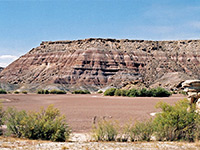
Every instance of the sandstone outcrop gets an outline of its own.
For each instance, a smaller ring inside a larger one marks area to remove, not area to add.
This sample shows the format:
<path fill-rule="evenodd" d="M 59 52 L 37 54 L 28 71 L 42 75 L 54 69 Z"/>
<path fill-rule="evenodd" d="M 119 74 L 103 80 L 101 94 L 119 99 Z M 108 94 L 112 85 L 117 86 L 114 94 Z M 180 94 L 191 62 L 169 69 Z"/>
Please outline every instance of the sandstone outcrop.
<path fill-rule="evenodd" d="M 196 104 L 196 108 L 199 113 L 200 111 L 200 80 L 186 80 L 186 81 L 182 83 L 182 87 L 183 87 L 185 92 L 186 92 L 188 96 L 188 100 L 190 101 L 190 104 Z"/>
<path fill-rule="evenodd" d="M 77 88 L 86 88 L 92 90 L 96 90 L 110 86 L 121 87 L 136 81 L 143 83 L 146 87 L 159 85 L 168 88 L 173 88 L 180 87 L 181 82 L 187 79 L 199 79 L 200 77 L 199 70 L 200 72 L 200 40 L 168 41 L 155 41 L 133 40 L 124 39 L 124 40 L 91 38 L 89 39 L 69 41 L 42 42 L 38 47 L 34 48 L 29 52 L 22 56 L 7 67 L 0 73 L 0 83 L 2 84 L 17 85 L 17 87 L 25 88 L 31 90 L 42 88 L 58 88 L 67 90 L 71 90 Z M 171 84 L 167 83 L 169 78 L 172 82 Z"/>

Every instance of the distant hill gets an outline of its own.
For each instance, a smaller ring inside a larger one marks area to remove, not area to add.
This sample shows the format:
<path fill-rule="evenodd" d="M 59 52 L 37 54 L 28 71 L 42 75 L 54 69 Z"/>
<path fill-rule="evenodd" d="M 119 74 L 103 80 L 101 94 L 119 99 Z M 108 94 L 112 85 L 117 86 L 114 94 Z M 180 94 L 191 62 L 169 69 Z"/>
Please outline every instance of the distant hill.
<path fill-rule="evenodd" d="M 142 85 L 148 87 L 161 86 L 170 89 L 175 89 L 180 86 L 181 82 L 187 79 L 200 79 L 200 40 L 161 41 L 130 40 L 126 39 L 119 40 L 115 39 L 110 39 L 90 38 L 90 39 L 67 41 L 53 41 L 42 42 L 39 47 L 34 48 L 29 52 L 22 56 L 7 67 L 0 74 L 0 83 L 7 84 L 11 87 L 19 88 L 22 87 L 33 91 L 39 88 L 56 88 L 68 90 L 72 90 L 78 88 L 86 88 L 92 90 L 96 90 L 108 87 L 122 87 L 134 84 Z"/>

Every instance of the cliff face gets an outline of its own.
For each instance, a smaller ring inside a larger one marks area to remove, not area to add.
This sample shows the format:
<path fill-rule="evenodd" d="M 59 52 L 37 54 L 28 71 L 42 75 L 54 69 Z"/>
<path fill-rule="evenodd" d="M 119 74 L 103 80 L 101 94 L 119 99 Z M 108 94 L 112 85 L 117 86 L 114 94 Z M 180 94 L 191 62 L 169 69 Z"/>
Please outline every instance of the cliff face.
<path fill-rule="evenodd" d="M 42 42 L 39 47 L 34 48 L 24 56 L 22 56 L 11 64 L 0 73 L 0 82 L 6 84 L 24 86 L 29 89 L 45 88 L 52 86 L 64 89 L 70 89 L 79 87 L 83 87 L 93 89 L 98 89 L 109 86 L 121 87 L 133 82 L 136 81 L 142 82 L 146 86 L 157 86 L 159 85 L 164 87 L 171 88 L 178 85 L 179 82 L 186 79 L 200 78 L 200 40 L 168 41 L 155 41 L 133 40 L 98 39 L 84 39 L 86 40 L 66 41 Z"/>

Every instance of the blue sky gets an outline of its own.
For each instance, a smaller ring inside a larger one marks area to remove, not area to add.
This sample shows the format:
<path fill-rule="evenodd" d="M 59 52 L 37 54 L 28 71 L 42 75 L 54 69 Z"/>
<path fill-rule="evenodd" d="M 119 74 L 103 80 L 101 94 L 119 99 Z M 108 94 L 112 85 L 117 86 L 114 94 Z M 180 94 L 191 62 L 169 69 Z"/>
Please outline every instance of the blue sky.
<path fill-rule="evenodd" d="M 107 38 L 128 39 L 161 40 L 199 39 L 200 39 L 200 0 L 57 0 L 53 1 L 49 0 L 0 0 L 0 66 L 6 66 L 18 57 L 26 53 L 32 48 L 38 46 L 43 41 L 70 40 L 83 39 L 93 37 Z"/>

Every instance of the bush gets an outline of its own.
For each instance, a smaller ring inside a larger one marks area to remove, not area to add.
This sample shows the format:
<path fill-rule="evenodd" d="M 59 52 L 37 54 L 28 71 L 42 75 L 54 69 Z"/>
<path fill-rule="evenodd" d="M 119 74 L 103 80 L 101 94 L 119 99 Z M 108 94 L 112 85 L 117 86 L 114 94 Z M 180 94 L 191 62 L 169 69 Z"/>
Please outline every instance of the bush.
<path fill-rule="evenodd" d="M 163 88 L 159 87 L 158 88 L 154 88 L 149 90 L 145 88 L 143 88 L 138 90 L 134 88 L 133 88 L 129 90 L 119 89 L 113 88 L 107 89 L 104 93 L 105 96 L 121 96 L 138 97 L 167 97 L 171 95 L 171 93 Z"/>
<path fill-rule="evenodd" d="M 104 96 L 114 96 L 116 89 L 117 88 L 109 88 L 111 89 L 107 89 L 104 93 Z"/>
<path fill-rule="evenodd" d="M 14 94 L 19 94 L 21 92 L 17 91 L 14 91 Z"/>
<path fill-rule="evenodd" d="M 44 94 L 44 90 L 40 90 L 42 89 L 38 90 L 37 89 L 37 94 Z"/>
<path fill-rule="evenodd" d="M 138 96 L 138 90 L 133 88 L 129 90 L 128 89 L 127 96 L 131 97 L 135 97 Z"/>
<path fill-rule="evenodd" d="M 122 96 L 122 93 L 120 89 L 116 89 L 114 95 L 117 96 Z"/>
<path fill-rule="evenodd" d="M 97 127 L 93 127 L 93 137 L 94 137 L 96 141 L 116 141 L 117 135 L 118 135 L 117 128 L 117 127 L 113 122 L 109 121 L 104 121 L 106 120 L 99 122 Z"/>
<path fill-rule="evenodd" d="M 100 94 L 104 92 L 101 90 L 97 92 Z"/>
<path fill-rule="evenodd" d="M 52 90 L 48 92 L 51 94 L 66 94 L 66 92 L 62 90 Z"/>
<path fill-rule="evenodd" d="M 127 124 L 120 129 L 117 125 L 110 121 L 104 121 L 99 123 L 97 127 L 95 127 L 93 131 L 95 140 L 100 141 L 150 141 L 152 136 L 155 136 L 156 140 L 163 141 L 187 141 L 192 142 L 200 139 L 200 114 L 196 110 L 195 106 L 191 106 L 190 111 L 188 111 L 189 103 L 187 99 L 178 102 L 173 106 L 163 102 L 159 102 L 155 107 L 162 109 L 162 112 L 157 114 L 155 118 L 144 122 L 137 122 L 133 125 Z"/>
<path fill-rule="evenodd" d="M 73 94 L 91 94 L 90 91 L 86 90 L 76 90 L 71 93 Z"/>
<path fill-rule="evenodd" d="M 11 107 L 7 109 L 6 114 L 6 118 L 5 116 L 6 123 L 8 130 L 9 134 L 13 134 L 14 135 L 17 137 L 21 137 L 22 135 L 22 128 L 21 123 L 26 116 L 27 118 L 27 113 L 24 111 L 17 111 L 16 108 L 11 108 Z"/>
<path fill-rule="evenodd" d="M 22 91 L 23 94 L 28 94 L 28 92 L 26 91 Z"/>
<path fill-rule="evenodd" d="M 153 96 L 151 90 L 147 90 L 146 88 L 141 88 L 143 89 L 138 90 L 138 96 L 145 97 L 149 97 Z"/>
<path fill-rule="evenodd" d="M 10 108 L 7 110 L 6 123 L 9 132 L 14 135 L 18 137 L 23 137 L 31 139 L 51 140 L 52 141 L 66 141 L 69 137 L 71 131 L 70 130 L 68 125 L 65 120 L 65 117 L 60 115 L 60 111 L 52 106 L 51 104 L 46 110 L 42 109 L 38 112 L 31 112 L 27 113 L 24 111 L 18 111 L 14 108 Z"/>
<path fill-rule="evenodd" d="M 44 90 L 44 94 L 49 94 L 50 92 L 48 90 Z"/>
<path fill-rule="evenodd" d="M 154 97 L 168 97 L 172 94 L 170 92 L 163 88 L 159 87 L 158 88 L 154 88 L 150 90 L 151 95 Z"/>
<path fill-rule="evenodd" d="M 0 90 L 0 94 L 7 94 L 7 92 L 5 90 L 1 89 Z"/>
<path fill-rule="evenodd" d="M 136 122 L 130 129 L 130 140 L 133 141 L 150 141 L 152 134 L 153 136 L 154 130 L 152 120 L 149 120 L 145 122 Z"/>
<path fill-rule="evenodd" d="M 93 127 L 93 138 L 97 141 L 119 141 L 123 142 L 132 141 L 150 141 L 152 134 L 153 136 L 154 131 L 153 124 L 152 120 L 151 120 L 144 122 L 137 122 L 133 125 L 129 124 L 131 123 L 126 124 L 121 128 L 115 123 L 111 121 L 105 121 L 105 120 L 98 123 L 97 127 Z"/>
<path fill-rule="evenodd" d="M 188 141 L 192 141 L 199 140 L 200 138 L 200 132 L 199 121 L 200 116 L 199 114 L 195 112 L 195 110 L 194 105 L 189 112 L 187 110 L 189 106 L 188 101 L 189 100 L 185 99 L 176 103 L 174 106 L 172 106 L 166 103 L 161 102 L 157 104 L 157 108 L 158 108 L 162 109 L 162 113 L 157 114 L 154 120 L 155 133 L 157 140 L 166 141 L 164 140 L 171 141 L 181 141 L 179 140 Z"/>
<path fill-rule="evenodd" d="M 47 94 L 51 93 L 47 90 L 41 89 L 37 91 L 37 94 Z"/>

